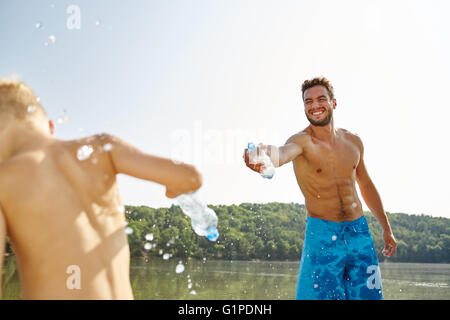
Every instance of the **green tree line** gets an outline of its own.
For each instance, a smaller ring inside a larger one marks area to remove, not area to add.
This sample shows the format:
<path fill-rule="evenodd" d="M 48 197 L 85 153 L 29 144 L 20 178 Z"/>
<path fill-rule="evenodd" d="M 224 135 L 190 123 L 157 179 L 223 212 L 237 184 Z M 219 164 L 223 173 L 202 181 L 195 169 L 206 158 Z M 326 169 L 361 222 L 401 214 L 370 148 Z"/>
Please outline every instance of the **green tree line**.
<path fill-rule="evenodd" d="M 300 259 L 305 232 L 306 210 L 304 205 L 293 203 L 282 203 L 275 202 L 266 204 L 250 203 L 243 203 L 239 205 L 209 205 L 215 211 L 218 217 L 219 240 L 211 242 L 203 237 L 197 236 L 192 230 L 189 219 L 182 212 L 178 206 L 156 209 L 144 206 L 126 206 L 126 216 L 128 225 L 133 231 L 128 237 L 132 257 L 167 255 L 183 258 L 241 260 L 289 260 L 296 261 Z M 450 219 L 423 215 L 412 215 L 401 213 L 387 213 L 392 228 L 398 243 L 397 254 L 388 260 L 394 262 L 415 262 L 450 263 Z M 384 261 L 385 257 L 381 253 L 384 246 L 381 227 L 375 217 L 369 212 L 364 212 L 370 227 L 380 261 Z"/>
<path fill-rule="evenodd" d="M 185 216 L 179 207 L 174 205 L 169 208 L 153 208 L 145 206 L 126 206 L 127 233 L 132 257 L 172 256 L 182 258 L 240 260 L 284 260 L 299 261 L 305 234 L 306 210 L 304 205 L 295 203 L 282 203 L 275 202 L 266 204 L 252 203 L 243 203 L 239 205 L 208 205 L 218 216 L 218 228 L 220 235 L 215 243 L 195 234 L 191 228 L 189 218 Z M 401 213 L 387 213 L 392 228 L 398 243 L 397 254 L 388 259 L 393 262 L 413 262 L 450 263 L 450 219 L 423 215 L 412 215 Z M 381 227 L 375 217 L 369 212 L 364 212 L 372 234 L 380 261 L 386 260 L 381 253 L 384 246 Z M 13 254 L 8 241 L 7 252 Z"/>

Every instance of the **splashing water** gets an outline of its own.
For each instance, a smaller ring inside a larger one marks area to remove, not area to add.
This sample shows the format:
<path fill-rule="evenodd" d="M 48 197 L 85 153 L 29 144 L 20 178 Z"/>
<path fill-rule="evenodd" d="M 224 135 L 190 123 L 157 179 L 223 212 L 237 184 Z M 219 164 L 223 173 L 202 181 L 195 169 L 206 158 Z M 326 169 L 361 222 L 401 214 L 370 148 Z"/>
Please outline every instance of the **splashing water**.
<path fill-rule="evenodd" d="M 31 113 L 35 112 L 36 110 L 36 106 L 32 105 L 29 105 L 27 109 L 28 112 Z"/>
<path fill-rule="evenodd" d="M 95 25 L 98 26 L 100 26 L 101 22 L 102 21 L 98 19 L 98 20 L 95 21 Z"/>
<path fill-rule="evenodd" d="M 125 232 L 127 235 L 131 235 L 133 233 L 133 229 L 131 227 L 127 227 L 126 229 L 125 227 Z"/>
<path fill-rule="evenodd" d="M 152 244 L 148 242 L 146 242 L 144 246 L 144 249 L 148 251 L 149 250 L 152 248 Z"/>
<path fill-rule="evenodd" d="M 66 110 L 63 110 L 63 114 L 60 115 L 57 119 L 57 123 L 60 124 L 65 124 L 67 123 L 69 118 L 68 118 Z"/>
<path fill-rule="evenodd" d="M 165 253 L 164 255 L 163 253 L 163 260 L 168 260 L 170 258 L 170 254 L 169 253 Z"/>
<path fill-rule="evenodd" d="M 179 261 L 179 263 L 176 267 L 175 272 L 178 274 L 182 273 L 183 271 L 184 273 L 185 268 L 181 261 Z"/>
<path fill-rule="evenodd" d="M 102 147 L 103 151 L 104 151 L 108 152 L 112 150 L 112 146 L 111 143 L 107 143 Z"/>
<path fill-rule="evenodd" d="M 152 233 L 147 234 L 145 235 L 145 239 L 148 241 L 152 241 L 154 237 Z"/>
<path fill-rule="evenodd" d="M 44 25 L 40 22 L 38 22 L 35 24 L 35 28 L 37 29 L 41 29 L 43 26 Z"/>
<path fill-rule="evenodd" d="M 94 150 L 92 146 L 90 145 L 84 145 L 80 147 L 77 152 L 77 156 L 78 160 L 83 161 L 89 158 L 93 152 Z"/>
<path fill-rule="evenodd" d="M 48 37 L 49 43 L 54 44 L 56 41 L 56 37 L 53 35 L 51 35 Z"/>

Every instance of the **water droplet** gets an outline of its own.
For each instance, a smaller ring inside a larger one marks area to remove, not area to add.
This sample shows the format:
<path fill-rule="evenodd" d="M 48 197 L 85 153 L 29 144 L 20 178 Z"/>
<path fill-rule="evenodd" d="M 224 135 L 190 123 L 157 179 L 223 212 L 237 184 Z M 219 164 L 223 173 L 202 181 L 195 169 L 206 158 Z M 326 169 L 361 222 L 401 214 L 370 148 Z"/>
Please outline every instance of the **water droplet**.
<path fill-rule="evenodd" d="M 153 239 L 154 238 L 152 233 L 147 234 L 145 235 L 145 239 L 148 241 L 152 241 Z"/>
<path fill-rule="evenodd" d="M 147 241 L 144 245 L 144 249 L 146 250 L 150 250 L 152 248 L 152 244 L 148 242 Z"/>
<path fill-rule="evenodd" d="M 59 117 L 58 115 L 57 122 L 59 124 L 64 124 L 68 122 L 68 118 L 66 110 L 63 110 L 63 112 Z"/>
<path fill-rule="evenodd" d="M 35 112 L 36 110 L 36 106 L 32 105 L 29 105 L 27 109 L 28 112 L 31 113 Z"/>
<path fill-rule="evenodd" d="M 170 257 L 169 253 L 165 253 L 164 255 L 163 253 L 163 258 L 164 260 L 168 260 Z"/>
<path fill-rule="evenodd" d="M 191 293 L 189 294 L 193 295 L 197 295 L 197 292 L 194 290 L 193 290 L 189 292 Z"/>
<path fill-rule="evenodd" d="M 90 157 L 94 150 L 92 146 L 90 145 L 84 145 L 80 147 L 77 152 L 77 158 L 81 161 L 88 159 Z"/>
<path fill-rule="evenodd" d="M 50 35 L 48 38 L 49 42 L 53 44 L 56 42 L 56 37 L 54 35 Z"/>
<path fill-rule="evenodd" d="M 337 240 L 337 236 L 335 235 L 334 235 L 331 237 L 332 241 L 336 241 Z"/>
<path fill-rule="evenodd" d="M 126 229 L 125 227 L 125 232 L 127 235 L 131 235 L 133 233 L 133 229 L 131 227 L 127 227 Z"/>
<path fill-rule="evenodd" d="M 95 25 L 98 26 L 100 26 L 101 22 L 102 21 L 98 19 L 98 20 L 95 21 Z"/>
<path fill-rule="evenodd" d="M 43 26 L 44 25 L 40 22 L 38 22 L 35 24 L 35 28 L 37 29 L 41 29 Z"/>
<path fill-rule="evenodd" d="M 112 145 L 111 143 L 107 143 L 102 147 L 103 151 L 104 151 L 108 152 L 112 150 Z"/>
<path fill-rule="evenodd" d="M 353 208 L 356 208 L 357 207 L 357 203 L 355 202 L 353 202 L 352 205 Z"/>
<path fill-rule="evenodd" d="M 178 265 L 176 267 L 175 272 L 178 274 L 182 273 L 183 271 L 184 273 L 185 268 L 181 261 L 180 261 Z"/>
<path fill-rule="evenodd" d="M 163 254 L 163 250 L 161 248 L 159 251 L 159 255 L 162 255 Z"/>
<path fill-rule="evenodd" d="M 318 193 L 317 198 L 320 198 L 320 194 L 319 195 Z"/>

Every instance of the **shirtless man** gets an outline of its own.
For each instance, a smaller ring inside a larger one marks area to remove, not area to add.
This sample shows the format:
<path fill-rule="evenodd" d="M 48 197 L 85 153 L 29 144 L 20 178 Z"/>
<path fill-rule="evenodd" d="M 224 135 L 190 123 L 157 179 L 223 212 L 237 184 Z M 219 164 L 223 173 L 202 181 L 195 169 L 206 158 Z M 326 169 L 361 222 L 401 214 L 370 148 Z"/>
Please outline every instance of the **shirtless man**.
<path fill-rule="evenodd" d="M 5 246 L 6 234 L 10 237 L 17 260 L 23 299 L 134 299 L 129 278 L 130 253 L 126 234 L 124 209 L 119 196 L 116 174 L 120 173 L 155 182 L 166 186 L 166 196 L 173 198 L 180 194 L 197 190 L 202 184 L 201 174 L 192 165 L 176 164 L 171 160 L 147 154 L 111 135 L 103 134 L 72 141 L 61 141 L 53 137 L 53 123 L 48 121 L 44 110 L 31 90 L 22 83 L 0 80 L 0 275 Z"/>
<path fill-rule="evenodd" d="M 382 226 L 385 245 L 383 253 L 387 258 L 396 253 L 396 243 L 379 195 L 366 169 L 363 158 L 364 150 L 362 140 L 357 136 L 344 129 L 334 128 L 333 113 L 336 108 L 336 101 L 331 83 L 325 78 L 314 78 L 303 83 L 302 90 L 305 114 L 310 123 L 308 127 L 290 137 L 282 147 L 261 145 L 270 157 L 276 168 L 292 161 L 298 184 L 305 198 L 305 204 L 307 211 L 307 221 L 297 287 L 296 299 L 382 299 L 381 277 L 373 241 L 355 187 L 355 180 L 358 184 L 364 201 Z M 254 171 L 261 172 L 263 165 L 250 161 L 247 148 L 244 154 L 246 165 Z"/>

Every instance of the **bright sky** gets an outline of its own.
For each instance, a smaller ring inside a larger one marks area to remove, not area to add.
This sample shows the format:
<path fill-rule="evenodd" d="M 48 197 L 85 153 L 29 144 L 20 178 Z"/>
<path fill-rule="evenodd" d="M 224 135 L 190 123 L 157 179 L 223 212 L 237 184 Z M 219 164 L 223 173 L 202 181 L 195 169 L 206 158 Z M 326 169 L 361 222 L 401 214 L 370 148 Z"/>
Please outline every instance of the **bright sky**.
<path fill-rule="evenodd" d="M 17 75 L 38 94 L 51 119 L 56 121 L 65 113 L 68 121 L 57 125 L 56 137 L 70 139 L 104 131 L 116 135 L 147 152 L 192 163 L 199 167 L 205 177 L 200 196 L 209 204 L 238 204 L 244 202 L 305 202 L 296 183 L 291 164 L 279 168 L 272 180 L 266 181 L 245 167 L 241 157 L 243 150 L 249 141 L 280 145 L 290 136 L 308 126 L 299 92 L 303 80 L 322 75 L 330 79 L 334 86 L 338 105 L 335 111 L 335 125 L 359 134 L 365 144 L 365 163 L 388 211 L 450 217 L 448 198 L 450 152 L 448 146 L 450 62 L 449 19 L 450 5 L 449 1 L 299 1 L 238 0 L 78 1 L 47 1 L 1 0 L 0 5 L 0 76 Z M 119 182 L 124 204 L 158 207 L 171 206 L 172 200 L 165 198 L 163 186 L 120 175 Z"/>

